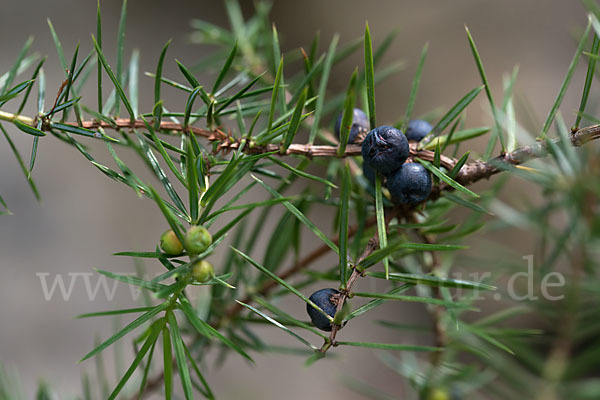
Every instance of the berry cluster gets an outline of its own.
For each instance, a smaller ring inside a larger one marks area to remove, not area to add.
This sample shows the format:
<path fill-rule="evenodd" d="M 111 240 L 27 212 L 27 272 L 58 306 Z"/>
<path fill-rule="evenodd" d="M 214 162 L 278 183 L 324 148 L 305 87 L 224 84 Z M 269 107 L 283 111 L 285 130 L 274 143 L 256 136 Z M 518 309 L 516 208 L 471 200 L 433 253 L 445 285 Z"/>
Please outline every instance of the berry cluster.
<path fill-rule="evenodd" d="M 168 230 L 161 235 L 160 242 L 160 247 L 168 256 L 181 256 L 185 249 L 192 258 L 206 251 L 212 242 L 212 236 L 204 226 L 194 225 L 189 228 L 184 237 L 183 244 L 179 239 L 173 230 Z M 210 280 L 214 275 L 214 269 L 212 264 L 207 261 L 199 259 L 194 261 L 191 266 L 191 277 L 200 283 L 204 283 Z"/>
<path fill-rule="evenodd" d="M 391 126 L 381 126 L 369 131 L 369 123 L 367 115 L 360 109 L 355 108 L 348 143 L 362 143 L 363 171 L 364 176 L 374 185 L 377 172 L 385 179 L 385 184 L 394 202 L 414 204 L 424 201 L 430 194 L 432 187 L 432 180 L 427 170 L 420 163 L 406 162 L 410 154 L 409 141 L 420 141 L 432 130 L 432 126 L 427 122 L 422 120 L 410 120 L 405 135 L 399 130 Z M 334 318 L 340 293 L 331 287 L 314 292 L 309 299 L 318 306 L 328 315 Z M 321 312 L 307 303 L 307 311 L 313 324 L 318 328 L 325 331 L 331 331 L 332 325 L 330 320 Z M 335 125 L 335 133 L 340 137 L 342 114 L 340 114 Z"/>
<path fill-rule="evenodd" d="M 431 131 L 431 125 L 425 121 L 419 120 L 414 120 L 409 122 L 406 136 L 399 130 L 390 126 L 381 126 L 374 129 L 369 132 L 362 143 L 363 173 L 370 182 L 374 183 L 376 173 L 380 173 L 386 181 L 386 185 L 394 202 L 414 204 L 424 201 L 431 193 L 432 181 L 427 170 L 421 164 L 409 162 L 405 163 L 409 156 L 409 140 L 420 141 Z"/>
<path fill-rule="evenodd" d="M 391 126 L 380 126 L 368 132 L 369 123 L 367 116 L 362 110 L 355 108 L 353 112 L 353 120 L 349 136 L 348 143 L 362 143 L 363 169 L 364 176 L 374 185 L 377 172 L 381 174 L 389 191 L 393 201 L 403 203 L 415 204 L 423 201 L 430 195 L 432 183 L 430 175 L 422 165 L 417 163 L 406 163 L 409 153 L 409 146 L 408 141 L 420 141 L 432 130 L 432 126 L 427 122 L 422 120 L 411 120 L 408 124 L 405 135 L 399 130 Z M 336 133 L 340 138 L 340 131 L 342 115 L 341 113 L 336 122 L 335 129 Z"/>

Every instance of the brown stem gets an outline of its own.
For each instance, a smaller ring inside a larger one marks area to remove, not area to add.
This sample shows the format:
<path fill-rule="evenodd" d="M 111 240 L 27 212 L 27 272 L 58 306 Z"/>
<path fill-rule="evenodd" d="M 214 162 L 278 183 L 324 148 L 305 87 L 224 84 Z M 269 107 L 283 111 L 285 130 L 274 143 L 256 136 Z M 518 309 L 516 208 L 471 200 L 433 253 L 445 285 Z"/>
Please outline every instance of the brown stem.
<path fill-rule="evenodd" d="M 356 261 L 351 274 L 346 283 L 345 288 L 340 291 L 341 294 L 337 300 L 336 313 L 340 312 L 346 300 L 351 294 L 351 290 L 354 285 L 363 274 L 363 272 L 359 271 L 355 266 L 359 264 L 372 253 L 379 248 L 379 239 L 377 231 L 374 236 L 369 241 L 363 252 Z M 341 328 L 341 326 L 336 324 L 332 324 L 332 329 L 329 338 L 324 343 L 320 350 L 321 353 L 326 353 L 331 346 L 336 346 L 336 337 L 338 332 Z M 385 218 L 385 226 L 386 230 L 391 220 L 397 216 L 401 211 L 401 207 L 395 207 L 388 212 Z"/>
<path fill-rule="evenodd" d="M 511 152 L 503 154 L 487 162 L 479 160 L 465 164 L 457 174 L 456 181 L 463 185 L 468 185 L 503 171 L 502 164 L 518 165 L 533 159 L 548 156 L 548 142 L 540 141 L 531 145 L 520 147 Z M 301 144 L 292 144 L 285 150 L 278 144 L 257 145 L 251 142 L 244 145 L 244 152 L 251 154 L 259 154 L 269 152 L 274 152 L 279 156 L 294 155 L 302 155 L 308 157 L 339 157 L 336 146 Z M 239 149 L 242 142 L 219 129 L 209 130 L 167 121 L 162 121 L 158 130 L 185 133 L 191 133 L 204 137 L 210 141 L 219 143 L 217 150 L 226 152 Z M 103 121 L 83 121 L 81 126 L 88 129 L 145 129 L 146 123 L 141 120 L 132 120 L 118 117 L 113 124 Z M 600 125 L 594 125 L 579 129 L 570 133 L 570 141 L 572 145 L 578 147 L 590 141 L 600 138 Z M 428 150 L 418 149 L 417 143 L 412 143 L 410 150 L 411 156 L 426 160 L 433 161 L 435 152 Z M 357 156 L 361 154 L 361 144 L 348 144 L 345 151 L 340 157 Z M 440 164 L 450 171 L 456 164 L 456 159 L 442 155 L 440 159 Z M 439 196 L 439 190 L 453 190 L 444 184 L 434 194 Z M 48 130 L 51 124 L 46 124 L 42 127 Z M 553 143 L 558 143 L 561 139 L 553 139 Z M 72 121 L 71 125 L 78 125 Z M 12 119 L 18 119 L 18 115 Z"/>
<path fill-rule="evenodd" d="M 463 185 L 468 185 L 502 171 L 501 164 L 518 165 L 535 158 L 545 157 L 548 153 L 548 142 L 540 141 L 531 145 L 521 147 L 509 153 L 503 154 L 487 162 L 480 160 L 465 164 L 457 174 L 456 181 Z M 361 144 L 348 144 L 345 151 L 341 156 L 337 154 L 337 146 L 301 144 L 292 144 L 286 149 L 276 144 L 259 145 L 252 142 L 244 144 L 244 152 L 251 154 L 274 152 L 281 156 L 290 155 L 302 155 L 308 157 L 345 157 L 361 155 Z M 244 142 L 219 129 L 210 130 L 162 120 L 158 130 L 166 132 L 192 133 L 205 138 L 213 142 L 218 142 L 217 151 L 226 152 L 239 149 Z M 82 121 L 80 125 L 74 121 L 66 123 L 75 126 L 81 126 L 88 129 L 146 129 L 146 121 L 117 118 L 114 122 L 98 121 L 94 120 Z M 593 125 L 570 132 L 569 139 L 572 145 L 578 147 L 590 141 L 600 138 L 600 125 Z M 35 126 L 38 119 L 4 112 L 0 112 L 0 120 L 13 122 L 17 120 L 28 125 Z M 417 144 L 413 143 L 410 149 L 411 156 L 431 161 L 435 158 L 433 151 L 419 149 Z M 449 170 L 456 166 L 457 159 L 441 155 L 440 164 Z M 52 121 L 46 119 L 40 129 L 47 130 L 52 129 Z M 447 186 L 443 185 L 433 192 L 433 197 L 439 196 L 439 190 L 453 190 Z M 558 143 L 561 139 L 553 139 L 554 143 Z"/>
<path fill-rule="evenodd" d="M 530 145 L 521 147 L 511 152 L 503 154 L 487 162 L 479 161 L 481 160 L 466 164 L 462 167 L 455 180 L 463 185 L 468 185 L 482 179 L 503 171 L 502 165 L 507 164 L 515 166 L 522 164 L 533 159 L 546 157 L 548 154 L 548 143 L 544 141 L 540 141 Z M 600 125 L 594 125 L 577 130 L 570 135 L 570 141 L 573 146 L 578 147 L 590 141 L 600 138 Z M 553 139 L 552 142 L 556 144 L 560 142 L 560 139 Z"/>
<path fill-rule="evenodd" d="M 251 154 L 260 154 L 270 152 L 276 152 L 279 156 L 292 155 L 303 155 L 307 157 L 345 157 L 361 155 L 361 144 L 348 144 L 344 153 L 340 156 L 337 153 L 338 146 L 301 144 L 291 144 L 284 152 L 280 145 L 276 144 L 257 145 L 253 143 L 247 143 L 244 148 L 244 152 Z M 214 142 L 220 142 L 217 151 L 226 152 L 239 149 L 241 145 L 241 141 L 219 129 L 212 130 L 204 129 L 192 126 L 184 127 L 184 125 L 168 121 L 162 121 L 159 128 L 160 131 L 184 133 L 192 133 Z M 81 127 L 92 130 L 100 128 L 107 129 L 146 129 L 146 123 L 141 120 L 132 120 L 125 118 L 116 118 L 113 124 L 103 121 L 82 121 Z M 411 155 L 432 161 L 434 152 L 426 150 L 418 150 L 415 143 L 411 147 Z M 451 168 L 457 162 L 453 158 L 442 156 L 440 164 L 447 168 Z M 42 128 L 47 129 L 51 128 L 51 123 Z M 70 122 L 69 125 L 78 126 L 76 122 Z"/>

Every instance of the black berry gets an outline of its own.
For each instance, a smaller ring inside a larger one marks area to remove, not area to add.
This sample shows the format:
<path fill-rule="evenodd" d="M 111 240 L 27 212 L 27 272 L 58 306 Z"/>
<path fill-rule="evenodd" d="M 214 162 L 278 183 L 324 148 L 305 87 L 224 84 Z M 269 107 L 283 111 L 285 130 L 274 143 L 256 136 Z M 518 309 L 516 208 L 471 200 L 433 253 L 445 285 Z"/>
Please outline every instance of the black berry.
<path fill-rule="evenodd" d="M 408 140 L 415 141 L 421 141 L 433 128 L 431 124 L 426 121 L 422 120 L 411 120 L 408 124 L 405 134 Z"/>
<path fill-rule="evenodd" d="M 369 130 L 369 121 L 367 116 L 365 112 L 358 108 L 354 108 L 353 112 L 353 116 L 352 123 L 348 139 L 348 143 L 358 143 L 362 142 Z M 341 125 L 343 114 L 343 112 L 339 114 L 339 115 L 336 121 L 335 128 L 334 128 L 336 135 L 340 138 Z"/>
<path fill-rule="evenodd" d="M 432 181 L 429 172 L 421 164 L 415 163 L 406 163 L 397 171 L 388 177 L 387 186 L 394 201 L 405 203 L 418 203 L 426 199 L 430 194 L 432 187 Z"/>
<path fill-rule="evenodd" d="M 409 156 L 409 148 L 408 141 L 404 134 L 396 128 L 389 126 L 380 126 L 370 131 L 367 135 L 363 142 L 361 151 L 364 162 L 370 167 L 384 175 L 388 175 L 400 168 Z"/>
<path fill-rule="evenodd" d="M 308 298 L 323 310 L 329 316 L 334 317 L 337 309 L 338 300 L 341 295 L 338 290 L 331 288 L 327 288 L 316 291 Z M 326 331 L 331 331 L 332 325 L 328 318 L 309 304 L 307 304 L 307 312 L 309 315 L 313 324 L 319 329 Z"/>

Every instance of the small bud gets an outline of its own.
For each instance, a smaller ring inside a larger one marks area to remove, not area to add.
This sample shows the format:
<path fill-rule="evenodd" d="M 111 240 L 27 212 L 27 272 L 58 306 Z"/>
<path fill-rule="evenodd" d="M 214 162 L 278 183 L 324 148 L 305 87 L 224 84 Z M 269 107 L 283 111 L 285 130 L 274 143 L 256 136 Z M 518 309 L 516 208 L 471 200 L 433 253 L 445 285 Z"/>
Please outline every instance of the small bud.
<path fill-rule="evenodd" d="M 160 248 L 166 253 L 173 256 L 180 255 L 183 251 L 183 246 L 173 230 L 167 230 L 161 235 L 160 242 Z"/>
<path fill-rule="evenodd" d="M 209 247 L 212 242 L 212 237 L 208 231 L 202 226 L 191 226 L 187 232 L 185 238 L 185 246 L 187 250 L 190 254 L 199 254 L 205 251 Z"/>
<path fill-rule="evenodd" d="M 192 266 L 192 277 L 196 280 L 203 283 L 211 279 L 214 275 L 214 270 L 213 265 L 209 262 L 204 260 L 200 260 L 195 262 Z"/>

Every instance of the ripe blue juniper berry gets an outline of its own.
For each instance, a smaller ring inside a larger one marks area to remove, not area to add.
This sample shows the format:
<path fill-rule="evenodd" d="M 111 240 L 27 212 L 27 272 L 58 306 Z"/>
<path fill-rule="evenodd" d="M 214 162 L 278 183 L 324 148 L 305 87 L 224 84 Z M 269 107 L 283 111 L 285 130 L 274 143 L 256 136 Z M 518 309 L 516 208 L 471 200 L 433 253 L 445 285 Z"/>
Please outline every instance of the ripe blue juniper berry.
<path fill-rule="evenodd" d="M 408 124 L 405 134 L 408 140 L 420 142 L 433 128 L 427 121 L 421 120 L 411 120 Z"/>
<path fill-rule="evenodd" d="M 390 126 L 380 126 L 370 131 L 365 138 L 363 142 L 361 151 L 364 162 L 370 167 L 384 175 L 388 175 L 400 168 L 409 156 L 409 147 L 407 137 L 399 130 Z"/>
<path fill-rule="evenodd" d="M 348 139 L 348 143 L 359 143 L 363 141 L 365 137 L 369 130 L 369 121 L 367 116 L 365 112 L 358 108 L 353 108 L 353 117 L 350 132 Z M 341 124 L 343 115 L 343 111 L 337 118 L 334 130 L 338 138 L 340 138 Z"/>
<path fill-rule="evenodd" d="M 367 163 L 363 162 L 362 167 L 363 170 L 363 174 L 368 181 L 374 186 L 375 186 L 375 178 L 376 174 L 374 169 L 370 167 Z"/>
<path fill-rule="evenodd" d="M 321 289 L 313 293 L 309 298 L 313 302 L 329 315 L 334 318 L 340 293 L 338 290 L 331 288 L 324 288 L 326 289 Z M 309 315 L 313 324 L 319 329 L 326 331 L 332 331 L 332 324 L 323 314 L 307 303 L 307 312 Z"/>
<path fill-rule="evenodd" d="M 430 194 L 432 187 L 432 180 L 428 171 L 421 164 L 415 163 L 406 163 L 398 170 L 388 177 L 387 186 L 394 201 L 404 203 L 418 203 L 426 199 Z"/>

